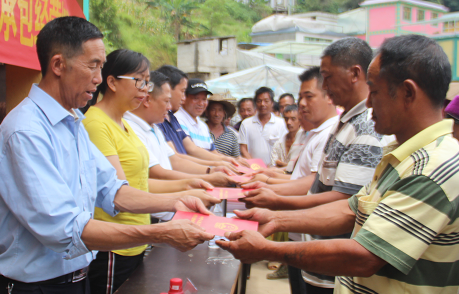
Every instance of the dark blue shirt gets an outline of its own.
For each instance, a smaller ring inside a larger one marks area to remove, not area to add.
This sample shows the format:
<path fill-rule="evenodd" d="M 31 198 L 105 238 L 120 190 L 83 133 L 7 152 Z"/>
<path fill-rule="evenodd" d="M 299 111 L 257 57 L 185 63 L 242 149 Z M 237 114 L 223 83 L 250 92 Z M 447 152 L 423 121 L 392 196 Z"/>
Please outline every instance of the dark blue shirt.
<path fill-rule="evenodd" d="M 172 111 L 168 112 L 170 120 L 169 122 L 166 118 L 163 123 L 157 124 L 163 133 L 167 142 L 172 141 L 174 145 L 177 152 L 183 154 L 187 154 L 186 150 L 183 144 L 183 141 L 187 136 L 181 127 L 180 124 L 174 115 Z"/>

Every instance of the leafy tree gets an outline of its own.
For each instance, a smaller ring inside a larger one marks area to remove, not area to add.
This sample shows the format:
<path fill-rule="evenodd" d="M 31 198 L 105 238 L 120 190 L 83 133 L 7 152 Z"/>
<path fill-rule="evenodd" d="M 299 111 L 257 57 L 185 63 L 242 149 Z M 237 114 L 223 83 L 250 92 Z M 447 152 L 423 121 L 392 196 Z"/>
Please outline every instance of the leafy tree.
<path fill-rule="evenodd" d="M 179 41 L 181 36 L 183 26 L 184 27 L 191 28 L 198 25 L 192 21 L 190 17 L 191 12 L 196 9 L 199 8 L 198 3 L 192 0 L 154 0 L 146 2 L 147 6 L 157 9 L 161 10 L 161 17 L 171 28 L 175 37 L 176 41 Z"/>
<path fill-rule="evenodd" d="M 207 18 L 208 24 L 207 26 L 209 34 L 207 35 L 212 36 L 214 31 L 214 28 L 222 24 L 222 23 L 227 22 L 230 17 L 230 15 L 226 6 L 227 1 L 223 0 L 207 0 L 200 5 L 200 9 L 201 13 L 206 20 Z M 233 1 L 235 0 L 230 0 Z"/>
<path fill-rule="evenodd" d="M 333 13 L 339 13 L 342 9 L 341 10 L 342 5 L 342 1 L 338 0 L 299 0 L 296 7 L 295 8 L 295 12 L 299 13 L 303 12 L 318 11 Z"/>
<path fill-rule="evenodd" d="M 124 45 L 120 32 L 118 20 L 118 13 L 117 8 L 113 0 L 94 0 L 90 2 L 90 17 L 92 22 L 101 30 L 104 35 L 104 42 L 107 48 L 107 51 L 110 52 L 118 48 L 122 48 Z"/>

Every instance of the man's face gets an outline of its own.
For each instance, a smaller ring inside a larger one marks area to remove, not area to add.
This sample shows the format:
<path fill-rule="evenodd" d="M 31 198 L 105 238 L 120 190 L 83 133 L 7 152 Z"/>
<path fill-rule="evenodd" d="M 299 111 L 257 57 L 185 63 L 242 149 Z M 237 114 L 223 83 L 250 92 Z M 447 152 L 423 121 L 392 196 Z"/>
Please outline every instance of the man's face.
<path fill-rule="evenodd" d="M 352 86 L 351 79 L 351 74 L 350 70 L 344 68 L 338 65 L 333 65 L 330 56 L 326 56 L 322 58 L 321 63 L 320 70 L 323 77 L 323 83 L 322 88 L 326 91 L 328 95 L 335 105 L 346 106 L 349 100 L 348 95 L 349 94 Z"/>
<path fill-rule="evenodd" d="M 186 97 L 185 103 L 183 104 L 183 108 L 194 118 L 201 116 L 205 110 L 207 106 L 207 92 L 204 91 L 194 95 L 189 93 Z"/>
<path fill-rule="evenodd" d="M 76 56 L 69 58 L 63 58 L 63 68 L 60 73 L 60 94 L 61 92 L 60 102 L 63 107 L 68 110 L 75 108 L 79 108 L 83 107 L 92 99 L 92 95 L 96 90 L 97 85 L 102 82 L 101 70 L 105 60 L 105 48 L 102 39 L 93 39 L 87 41 L 82 44 L 82 53 Z"/>
<path fill-rule="evenodd" d="M 170 106 L 171 94 L 171 88 L 169 84 L 170 83 L 166 83 L 161 86 L 161 92 L 154 91 L 149 94 L 149 102 L 150 106 L 148 109 L 151 116 L 151 123 L 162 123 L 165 117 Z"/>
<path fill-rule="evenodd" d="M 254 115 L 255 113 L 255 109 L 253 103 L 250 101 L 245 101 L 240 104 L 239 113 L 242 119 L 243 120 Z"/>
<path fill-rule="evenodd" d="M 268 92 L 266 92 L 257 96 L 256 101 L 256 108 L 259 115 L 265 115 L 271 113 L 273 105 L 273 101 L 272 101 Z"/>
<path fill-rule="evenodd" d="M 400 129 L 406 127 L 403 122 L 404 114 L 404 105 L 403 100 L 400 94 L 400 89 L 395 90 L 395 98 L 390 95 L 387 81 L 379 76 L 380 70 L 379 54 L 371 63 L 368 72 L 367 82 L 370 90 L 369 96 L 366 103 L 368 108 L 373 108 L 372 114 L 372 118 L 375 123 L 375 131 L 381 134 L 389 135 L 393 134 L 397 135 Z"/>
<path fill-rule="evenodd" d="M 294 100 L 291 96 L 287 96 L 285 97 L 279 101 L 279 110 L 280 114 L 283 114 L 285 107 L 289 105 L 293 105 L 295 104 Z"/>
<path fill-rule="evenodd" d="M 172 112 L 176 112 L 185 101 L 186 98 L 185 93 L 187 86 L 188 81 L 186 78 L 182 78 L 182 79 L 179 84 L 176 85 L 174 89 L 171 90 L 171 96 L 172 94 L 171 103 L 171 108 Z"/>
<path fill-rule="evenodd" d="M 316 127 L 320 125 L 328 115 L 329 108 L 332 102 L 324 92 L 323 90 L 318 88 L 317 80 L 318 79 L 314 78 L 310 80 L 303 82 L 300 87 L 299 98 L 299 111 L 301 118 L 310 122 Z"/>
<path fill-rule="evenodd" d="M 300 127 L 300 123 L 298 115 L 298 111 L 290 111 L 285 113 L 284 114 L 284 119 L 286 123 L 287 128 L 290 133 L 297 132 Z"/>
<path fill-rule="evenodd" d="M 208 120 L 213 124 L 221 124 L 223 121 L 225 117 L 225 113 L 223 105 L 220 103 L 211 103 L 207 108 L 206 112 L 207 114 Z"/>

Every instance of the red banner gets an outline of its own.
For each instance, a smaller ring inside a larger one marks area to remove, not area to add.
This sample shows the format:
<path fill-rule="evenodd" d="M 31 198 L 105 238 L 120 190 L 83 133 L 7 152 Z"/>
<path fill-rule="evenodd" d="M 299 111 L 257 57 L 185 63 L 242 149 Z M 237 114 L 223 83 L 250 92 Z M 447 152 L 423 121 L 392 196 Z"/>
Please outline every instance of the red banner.
<path fill-rule="evenodd" d="M 75 0 L 0 0 L 0 62 L 33 69 L 40 70 L 36 49 L 36 36 L 46 23 L 55 18 L 63 16 L 76 16 L 85 18 L 82 9 Z"/>

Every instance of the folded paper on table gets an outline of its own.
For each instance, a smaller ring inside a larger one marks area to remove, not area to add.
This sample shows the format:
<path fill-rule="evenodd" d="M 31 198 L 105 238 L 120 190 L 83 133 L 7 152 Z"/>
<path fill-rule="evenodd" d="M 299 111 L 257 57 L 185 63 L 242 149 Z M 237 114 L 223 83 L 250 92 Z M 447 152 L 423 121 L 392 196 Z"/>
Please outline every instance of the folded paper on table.
<path fill-rule="evenodd" d="M 188 219 L 205 229 L 209 233 L 219 236 L 223 236 L 227 232 L 238 232 L 244 230 L 249 230 L 258 231 L 258 222 L 239 219 L 228 218 L 211 215 L 206 215 L 198 213 L 191 212 L 177 211 L 173 219 L 174 220 L 184 219 Z"/>
<path fill-rule="evenodd" d="M 212 190 L 207 190 L 207 193 L 219 199 L 236 199 L 245 197 L 246 196 L 242 193 L 244 192 L 254 190 L 252 189 L 232 188 L 215 188 Z"/>

